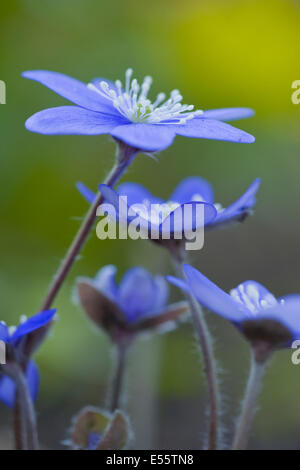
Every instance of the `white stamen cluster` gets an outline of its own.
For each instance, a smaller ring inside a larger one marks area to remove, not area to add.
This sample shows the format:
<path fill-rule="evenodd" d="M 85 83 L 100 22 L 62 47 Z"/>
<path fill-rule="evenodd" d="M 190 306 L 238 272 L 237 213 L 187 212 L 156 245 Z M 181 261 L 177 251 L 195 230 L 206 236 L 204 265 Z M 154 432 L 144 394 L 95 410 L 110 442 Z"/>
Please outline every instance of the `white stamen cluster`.
<path fill-rule="evenodd" d="M 237 288 L 230 291 L 230 295 L 238 302 L 246 306 L 255 316 L 260 310 L 268 308 L 277 304 L 278 303 L 275 297 L 270 293 L 266 294 L 265 296 L 261 297 L 258 289 L 254 284 L 249 284 L 245 287 L 244 285 L 239 285 Z"/>
<path fill-rule="evenodd" d="M 168 124 L 184 124 L 189 120 L 204 112 L 200 110 L 193 111 L 194 106 L 182 104 L 183 98 L 178 90 L 173 90 L 167 100 L 165 93 L 159 93 L 153 103 L 147 97 L 152 83 L 152 79 L 149 75 L 145 77 L 141 86 L 136 79 L 132 79 L 133 70 L 130 67 L 125 74 L 125 90 L 121 81 L 117 80 L 114 86 L 104 81 L 99 82 L 99 85 L 89 84 L 88 87 L 113 102 L 114 107 L 126 118 L 135 123 Z"/>

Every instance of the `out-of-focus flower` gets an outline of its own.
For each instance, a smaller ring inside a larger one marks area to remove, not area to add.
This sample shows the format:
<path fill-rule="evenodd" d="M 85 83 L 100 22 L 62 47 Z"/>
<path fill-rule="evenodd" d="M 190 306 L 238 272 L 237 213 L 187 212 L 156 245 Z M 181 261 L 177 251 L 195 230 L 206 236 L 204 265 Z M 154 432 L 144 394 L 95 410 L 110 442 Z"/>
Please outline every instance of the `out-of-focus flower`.
<path fill-rule="evenodd" d="M 10 370 L 10 363 L 15 362 L 22 364 L 24 360 L 24 352 L 22 346 L 22 340 L 26 339 L 27 335 L 31 334 L 47 324 L 52 320 L 57 310 L 53 309 L 51 310 L 43 311 L 27 319 L 26 317 L 22 316 L 18 327 L 8 327 L 4 322 L 0 322 L 0 340 L 6 343 L 6 348 L 7 364 L 0 367 L 0 400 L 8 406 L 13 407 L 15 398 L 16 388 L 15 382 L 11 375 L 6 373 Z M 37 398 L 39 383 L 39 374 L 38 369 L 34 362 L 26 358 L 26 378 L 29 391 L 33 400 Z"/>
<path fill-rule="evenodd" d="M 185 281 L 171 276 L 166 277 L 169 281 L 195 297 L 201 305 L 234 323 L 258 351 L 262 356 L 277 347 L 289 347 L 292 341 L 300 338 L 300 294 L 289 295 L 277 299 L 260 283 L 250 280 L 240 284 L 228 294 L 221 289 L 190 265 L 184 265 Z"/>
<path fill-rule="evenodd" d="M 145 218 L 143 226 L 149 231 L 155 232 L 153 228 L 160 232 L 169 227 L 170 218 L 175 218 L 179 210 L 180 212 L 178 219 L 182 224 L 182 231 L 184 230 L 184 226 L 187 222 L 186 218 L 181 217 L 181 212 L 185 206 L 192 205 L 203 204 L 205 208 L 204 213 L 204 223 L 206 228 L 214 228 L 223 226 L 235 221 L 243 221 L 253 208 L 256 201 L 256 194 L 260 184 L 260 178 L 256 179 L 242 196 L 227 208 L 223 208 L 220 203 L 214 203 L 214 192 L 212 187 L 209 182 L 199 177 L 188 177 L 181 182 L 175 189 L 169 199 L 165 201 L 153 195 L 143 186 L 135 183 L 124 183 L 119 186 L 117 192 L 103 184 L 99 186 L 99 188 L 107 202 L 114 205 L 118 212 L 119 204 L 118 196 L 126 196 L 128 206 L 138 205 L 142 205 L 149 208 L 148 213 L 144 211 L 139 213 L 140 217 L 137 223 L 141 224 L 141 219 Z M 82 183 L 78 183 L 77 187 L 81 194 L 91 203 L 95 200 L 96 195 Z M 161 214 L 164 218 L 158 225 L 158 218 L 153 209 L 156 204 L 157 212 Z M 195 229 L 193 223 L 191 229 Z M 157 225 L 161 226 L 156 228 Z"/>
<path fill-rule="evenodd" d="M 36 81 L 44 85 L 76 105 L 46 109 L 31 116 L 26 122 L 26 128 L 30 131 L 48 135 L 65 134 L 97 135 L 102 134 L 108 134 L 134 148 L 150 152 L 158 151 L 166 148 L 171 145 L 176 135 L 194 138 L 201 138 L 243 143 L 251 143 L 255 141 L 254 136 L 221 121 L 227 121 L 251 117 L 254 112 L 249 108 L 233 108 L 204 111 L 194 110 L 194 106 L 182 104 L 182 97 L 178 90 L 173 90 L 168 98 L 164 93 L 159 93 L 153 102 L 149 101 L 148 94 L 152 81 L 151 77 L 147 76 L 141 85 L 132 77 L 133 69 L 127 69 L 125 76 L 125 85 L 119 79 L 115 83 L 102 79 L 95 79 L 88 85 L 63 74 L 40 70 L 23 72 L 23 77 Z"/>
<path fill-rule="evenodd" d="M 123 412 L 118 410 L 113 413 L 109 413 L 95 407 L 87 406 L 80 411 L 74 418 L 70 432 L 70 439 L 64 443 L 74 449 L 91 450 L 122 450 L 126 449 L 131 438 L 131 431 L 129 421 Z"/>
<path fill-rule="evenodd" d="M 14 380 L 9 376 L 4 373 L 2 375 L 0 371 L 0 400 L 6 405 L 11 408 L 13 408 L 15 400 L 16 386 Z M 27 365 L 25 377 L 26 377 L 27 384 L 29 392 L 33 401 L 37 400 L 40 379 L 39 375 L 39 371 L 36 365 L 33 361 L 29 361 Z"/>
<path fill-rule="evenodd" d="M 161 275 L 153 276 L 144 268 L 136 267 L 127 271 L 119 285 L 115 282 L 116 266 L 109 265 L 102 268 L 94 279 L 80 278 L 77 283 L 77 288 L 79 300 L 87 315 L 97 326 L 105 330 L 115 343 L 132 338 L 138 333 L 154 330 L 168 329 L 189 311 L 186 302 L 181 302 L 168 306 L 168 284 Z"/>

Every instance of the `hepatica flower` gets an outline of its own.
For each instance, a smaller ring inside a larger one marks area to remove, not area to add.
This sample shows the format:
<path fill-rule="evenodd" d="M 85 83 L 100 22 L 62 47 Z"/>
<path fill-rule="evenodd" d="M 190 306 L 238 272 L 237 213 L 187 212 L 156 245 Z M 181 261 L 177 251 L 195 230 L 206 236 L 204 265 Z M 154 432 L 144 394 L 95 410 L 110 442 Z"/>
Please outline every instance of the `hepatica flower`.
<path fill-rule="evenodd" d="M 16 388 L 14 380 L 9 376 L 5 372 L 12 360 L 21 363 L 24 358 L 22 348 L 22 340 L 32 333 L 50 322 L 56 313 L 56 309 L 41 312 L 27 319 L 25 316 L 21 317 L 19 327 L 10 327 L 8 328 L 4 322 L 0 322 L 0 341 L 3 341 L 6 345 L 7 364 L 2 366 L 0 369 L 0 400 L 8 406 L 13 408 Z M 28 388 L 33 400 L 37 398 L 39 383 L 39 374 L 38 369 L 34 362 L 30 360 L 27 362 L 26 376 Z"/>
<path fill-rule="evenodd" d="M 133 336 L 139 332 L 155 329 L 164 326 L 169 326 L 187 312 L 186 302 L 182 302 L 168 306 L 168 284 L 161 275 L 153 276 L 144 268 L 136 267 L 129 270 L 124 276 L 119 285 L 115 282 L 116 266 L 109 265 L 102 268 L 94 279 L 82 278 L 78 280 L 77 287 L 79 300 L 87 315 L 97 326 L 105 330 L 110 336 L 112 340 L 118 342 L 120 338 Z"/>
<path fill-rule="evenodd" d="M 292 341 L 300 338 L 300 294 L 290 295 L 276 299 L 264 286 L 257 282 L 251 280 L 244 282 L 239 285 L 228 294 L 221 289 L 190 265 L 184 265 L 184 272 L 187 280 L 181 280 L 168 275 L 168 280 L 182 289 L 192 294 L 198 301 L 202 305 L 211 311 L 234 323 L 239 329 L 254 346 L 264 344 L 264 350 L 290 345 Z"/>
<path fill-rule="evenodd" d="M 176 135 L 195 138 L 201 138 L 243 143 L 254 143 L 254 137 L 243 131 L 223 122 L 251 117 L 254 111 L 247 108 L 229 108 L 206 111 L 194 110 L 194 105 L 186 105 L 182 103 L 183 98 L 178 90 L 173 90 L 168 97 L 163 93 L 159 93 L 152 102 L 148 96 L 152 80 L 148 75 L 141 85 L 132 77 L 133 69 L 128 69 L 125 74 L 125 81 L 123 85 L 119 79 L 114 83 L 104 79 L 96 79 L 87 84 L 62 74 L 48 71 L 29 71 L 22 73 L 23 77 L 39 82 L 76 105 L 74 106 L 63 106 L 44 110 L 35 114 L 26 121 L 26 128 L 30 131 L 48 135 L 65 134 L 95 135 L 108 134 L 132 147 L 150 152 L 154 152 L 167 148 L 173 141 Z"/>
<path fill-rule="evenodd" d="M 204 206 L 204 218 L 199 219 L 200 224 L 204 223 L 207 228 L 216 228 L 230 223 L 236 221 L 242 221 L 250 213 L 254 206 L 256 201 L 256 193 L 260 184 L 260 179 L 256 179 L 242 196 L 227 208 L 223 208 L 221 204 L 214 202 L 214 192 L 212 187 L 209 182 L 199 177 L 188 177 L 181 182 L 175 189 L 168 200 L 163 200 L 151 194 L 147 189 L 140 185 L 135 183 L 124 183 L 119 186 L 117 192 L 102 183 L 99 188 L 107 202 L 114 205 L 118 214 L 120 206 L 119 201 L 119 196 L 126 196 L 129 207 L 136 207 L 136 211 L 141 216 L 135 221 L 153 233 L 158 232 L 163 233 L 165 229 L 169 229 L 170 223 L 170 219 L 176 222 L 176 215 L 178 215 L 178 223 L 173 223 L 173 229 L 183 232 L 185 228 L 194 230 L 198 228 L 196 222 L 193 218 L 193 211 L 190 212 L 192 218 L 182 217 L 182 212 L 185 207 L 190 206 L 191 208 L 200 204 Z M 77 188 L 86 199 L 92 204 L 96 195 L 83 184 L 78 182 Z M 129 215 L 131 211 L 127 210 L 129 223 L 134 217 Z M 139 211 L 140 206 L 150 209 L 148 210 Z M 159 220 L 158 213 L 161 215 Z"/>

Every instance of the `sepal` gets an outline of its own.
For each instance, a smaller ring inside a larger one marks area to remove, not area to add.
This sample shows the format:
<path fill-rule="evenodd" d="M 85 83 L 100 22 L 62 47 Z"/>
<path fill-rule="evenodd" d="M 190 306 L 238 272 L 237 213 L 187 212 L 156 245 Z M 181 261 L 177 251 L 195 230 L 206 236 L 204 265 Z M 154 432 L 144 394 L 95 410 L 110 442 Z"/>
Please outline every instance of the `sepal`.
<path fill-rule="evenodd" d="M 70 433 L 70 439 L 68 443 L 73 449 L 92 450 L 123 450 L 127 448 L 131 437 L 131 431 L 129 421 L 125 414 L 121 411 L 117 410 L 112 414 L 95 407 L 88 406 L 84 408 L 74 417 Z"/>

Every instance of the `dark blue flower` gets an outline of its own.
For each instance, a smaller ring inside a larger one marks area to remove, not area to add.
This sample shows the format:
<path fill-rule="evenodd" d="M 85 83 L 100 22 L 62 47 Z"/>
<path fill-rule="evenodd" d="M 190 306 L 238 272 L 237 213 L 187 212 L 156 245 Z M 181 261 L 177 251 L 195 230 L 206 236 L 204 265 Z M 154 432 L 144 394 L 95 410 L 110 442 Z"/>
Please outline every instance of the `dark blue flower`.
<path fill-rule="evenodd" d="M 118 285 L 115 279 L 117 268 L 111 264 L 102 268 L 94 279 L 80 278 L 77 283 L 77 288 L 79 300 L 87 315 L 97 326 L 104 329 L 114 341 L 119 341 L 120 337 L 132 337 L 140 331 L 152 330 L 165 326 L 171 327 L 175 321 L 188 312 L 187 304 L 184 302 L 168 305 L 169 287 L 163 276 L 159 275 L 153 276 L 145 269 L 141 267 L 136 267 L 127 271 Z"/>
<path fill-rule="evenodd" d="M 202 306 L 232 322 L 241 329 L 248 339 L 255 340 L 259 339 L 271 342 L 275 338 L 276 339 L 284 337 L 278 327 L 280 324 L 289 334 L 289 342 L 284 341 L 285 345 L 289 345 L 291 340 L 295 340 L 300 338 L 300 294 L 289 295 L 277 299 L 262 285 L 255 281 L 247 281 L 240 284 L 228 294 L 217 286 L 196 269 L 189 265 L 184 265 L 185 281 L 168 275 L 168 280 L 183 290 L 192 294 Z"/>
<path fill-rule="evenodd" d="M 49 323 L 52 319 L 56 312 L 56 309 L 41 312 L 27 319 L 25 317 L 21 317 L 21 321 L 18 327 L 7 327 L 4 322 L 0 322 L 0 340 L 6 343 L 7 349 L 12 348 L 16 357 L 16 360 L 22 360 L 21 340 L 27 335 Z M 5 374 L 5 366 L 2 367 L 3 372 L 0 373 L 0 400 L 8 406 L 13 407 L 14 403 L 16 387 L 13 379 L 9 376 Z M 39 374 L 38 369 L 34 362 L 30 360 L 27 362 L 26 375 L 29 391 L 33 400 L 36 400 L 39 386 Z"/>
<path fill-rule="evenodd" d="M 171 145 L 176 135 L 195 138 L 201 138 L 243 143 L 254 143 L 254 137 L 243 131 L 223 122 L 233 120 L 251 117 L 254 112 L 249 108 L 233 108 L 204 111 L 194 111 L 192 105 L 182 105 L 182 97 L 177 90 L 173 90 L 168 98 L 161 92 L 152 103 L 147 96 L 152 81 L 151 77 L 145 77 L 141 87 L 132 76 L 132 69 L 127 69 L 125 76 L 125 86 L 118 80 L 114 83 L 101 79 L 95 79 L 88 85 L 77 80 L 62 74 L 48 71 L 28 71 L 23 73 L 23 77 L 34 80 L 44 85 L 76 105 L 77 106 L 63 106 L 44 110 L 35 114 L 26 121 L 26 128 L 30 131 L 48 135 L 59 134 L 70 134 L 91 135 L 108 134 L 135 148 L 151 152 L 162 150 Z"/>
<path fill-rule="evenodd" d="M 119 200 L 117 195 L 127 197 L 128 207 L 137 204 L 149 205 L 149 213 L 144 224 L 150 230 L 155 222 L 152 223 L 151 216 L 150 205 L 157 204 L 165 208 L 166 219 L 161 224 L 160 232 L 164 227 L 168 227 L 169 219 L 176 216 L 176 212 L 181 211 L 184 206 L 191 205 L 204 204 L 205 208 L 204 217 L 205 226 L 209 228 L 213 228 L 225 225 L 231 222 L 242 220 L 250 213 L 256 202 L 256 193 L 260 184 L 260 178 L 256 179 L 239 199 L 225 209 L 219 204 L 214 202 L 214 194 L 213 189 L 209 182 L 199 177 L 190 177 L 183 180 L 175 189 L 167 202 L 152 195 L 147 189 L 140 185 L 135 183 L 124 183 L 119 186 L 117 192 L 103 184 L 99 186 L 106 202 L 113 204 L 117 210 L 119 206 Z M 96 195 L 83 184 L 78 182 L 77 188 L 86 199 L 92 204 Z M 184 222 L 184 218 L 179 216 L 179 221 Z M 139 224 L 141 218 L 139 217 Z"/>
<path fill-rule="evenodd" d="M 126 322 L 133 323 L 143 318 L 155 315 L 162 311 L 166 307 L 169 293 L 168 285 L 163 276 L 159 275 L 153 276 L 145 269 L 141 267 L 136 267 L 127 271 L 118 286 L 115 280 L 115 276 L 117 271 L 116 266 L 109 265 L 102 268 L 91 283 L 94 287 L 118 306 L 124 315 Z"/>

